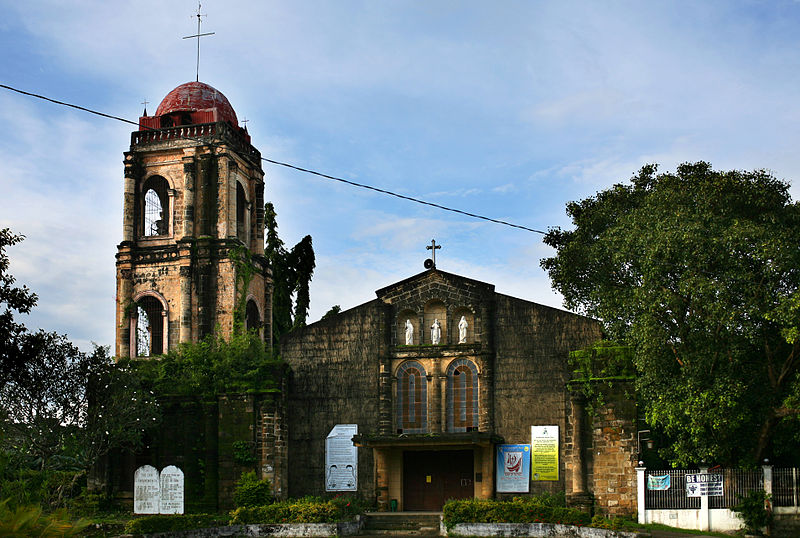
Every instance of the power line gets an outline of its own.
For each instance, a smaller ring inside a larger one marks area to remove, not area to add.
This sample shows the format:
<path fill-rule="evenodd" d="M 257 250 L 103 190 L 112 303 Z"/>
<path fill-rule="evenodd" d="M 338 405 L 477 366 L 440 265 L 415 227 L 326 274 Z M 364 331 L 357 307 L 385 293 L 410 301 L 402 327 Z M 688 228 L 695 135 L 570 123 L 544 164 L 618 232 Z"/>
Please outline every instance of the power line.
<path fill-rule="evenodd" d="M 356 182 L 287 163 L 267 158 L 262 156 L 261 160 L 271 164 L 281 166 L 305 173 L 357 187 L 373 191 L 416 203 L 459 214 L 473 218 L 495 223 L 530 232 L 544 235 L 547 232 L 474 213 L 469 212 L 397 193 L 369 185 Z M 38 94 L 21 90 L 1 83 L 0 87 L 23 95 L 40 99 L 56 104 L 72 108 L 103 117 L 138 126 L 140 123 L 77 105 L 54 99 Z M 184 139 L 199 140 L 197 137 L 183 136 Z"/>

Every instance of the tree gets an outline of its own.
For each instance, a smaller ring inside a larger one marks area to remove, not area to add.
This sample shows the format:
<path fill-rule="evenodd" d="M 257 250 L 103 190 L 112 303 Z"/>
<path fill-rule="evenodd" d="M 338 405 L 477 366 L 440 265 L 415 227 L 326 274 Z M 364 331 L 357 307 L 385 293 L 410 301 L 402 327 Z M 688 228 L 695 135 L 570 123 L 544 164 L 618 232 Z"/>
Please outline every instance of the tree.
<path fill-rule="evenodd" d="M 305 326 L 310 304 L 309 286 L 315 267 L 315 259 L 311 236 L 306 236 L 288 252 L 278 235 L 276 213 L 272 203 L 266 203 L 265 209 L 266 244 L 265 253 L 272 271 L 273 287 L 272 317 L 273 333 L 273 341 L 277 346 L 281 336 L 295 328 Z"/>
<path fill-rule="evenodd" d="M 9 246 L 16 244 L 23 240 L 24 236 L 14 234 L 8 228 L 0 230 L 0 388 L 7 381 L 14 378 L 22 367 L 25 361 L 25 355 L 20 353 L 20 338 L 26 331 L 25 326 L 14 321 L 14 313 L 29 313 L 36 303 L 37 297 L 26 286 L 18 287 L 14 286 L 15 278 L 8 271 L 10 262 L 5 250 Z"/>
<path fill-rule="evenodd" d="M 139 379 L 125 363 L 115 364 L 104 347 L 96 347 L 91 355 L 82 352 L 63 335 L 39 331 L 21 336 L 21 351 L 28 359 L 18 376 L 0 388 L 4 449 L 32 458 L 31 464 L 42 470 L 68 468 L 85 472 L 101 457 L 114 448 L 138 448 L 144 429 L 158 420 L 158 406 L 151 394 L 142 388 Z"/>
<path fill-rule="evenodd" d="M 544 239 L 558 254 L 541 262 L 555 289 L 563 294 L 566 306 L 602 320 L 610 338 L 633 347 L 638 388 L 647 422 L 674 440 L 666 455 L 676 464 L 713 460 L 722 463 L 756 463 L 766 456 L 780 457 L 787 447 L 775 440 L 786 435 L 798 440 L 800 323 L 800 207 L 789 198 L 788 185 L 765 172 L 716 171 L 707 162 L 681 164 L 675 173 L 657 174 L 656 165 L 645 166 L 629 181 L 567 206 L 574 230 L 550 229 Z"/>

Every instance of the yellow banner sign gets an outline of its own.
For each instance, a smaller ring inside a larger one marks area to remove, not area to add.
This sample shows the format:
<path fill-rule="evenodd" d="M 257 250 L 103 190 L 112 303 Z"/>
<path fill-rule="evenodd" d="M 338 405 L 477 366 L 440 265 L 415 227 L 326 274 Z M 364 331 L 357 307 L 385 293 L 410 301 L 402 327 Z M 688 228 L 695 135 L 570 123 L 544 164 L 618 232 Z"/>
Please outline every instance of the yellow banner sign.
<path fill-rule="evenodd" d="M 559 478 L 559 441 L 558 426 L 553 425 L 549 426 L 531 426 L 531 472 L 533 481 L 557 481 Z"/>

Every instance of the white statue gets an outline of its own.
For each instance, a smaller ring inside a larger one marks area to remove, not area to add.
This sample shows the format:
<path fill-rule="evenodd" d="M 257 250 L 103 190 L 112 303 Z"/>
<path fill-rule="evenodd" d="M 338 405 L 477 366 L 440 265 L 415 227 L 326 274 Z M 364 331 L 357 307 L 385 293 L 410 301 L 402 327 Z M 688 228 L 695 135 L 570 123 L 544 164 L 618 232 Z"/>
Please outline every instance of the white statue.
<path fill-rule="evenodd" d="M 459 334 L 459 338 L 458 343 L 461 344 L 466 343 L 467 339 L 467 333 L 468 323 L 465 318 L 465 316 L 462 316 L 460 321 L 458 325 Z"/>
<path fill-rule="evenodd" d="M 413 335 L 414 329 L 412 324 L 408 318 L 405 323 L 405 345 L 413 345 Z"/>
<path fill-rule="evenodd" d="M 431 328 L 431 341 L 433 345 L 439 345 L 441 338 L 441 329 L 440 322 L 436 318 Z"/>

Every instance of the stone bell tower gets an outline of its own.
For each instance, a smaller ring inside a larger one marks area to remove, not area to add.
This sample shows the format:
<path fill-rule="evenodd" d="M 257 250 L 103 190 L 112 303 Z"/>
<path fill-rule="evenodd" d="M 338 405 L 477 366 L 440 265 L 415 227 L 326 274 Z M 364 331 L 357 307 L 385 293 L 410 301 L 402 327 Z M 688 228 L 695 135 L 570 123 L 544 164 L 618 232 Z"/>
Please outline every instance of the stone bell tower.
<path fill-rule="evenodd" d="M 190 82 L 177 87 L 164 98 L 152 117 L 145 110 L 124 159 L 123 241 L 118 245 L 117 261 L 116 357 L 143 357 L 162 354 L 179 343 L 197 341 L 219 328 L 224 336 L 231 333 L 237 320 L 256 330 L 271 345 L 271 279 L 264 251 L 264 174 L 259 151 L 252 146 L 248 132 L 239 127 L 236 113 L 225 96 L 213 87 L 200 82 Z"/>

